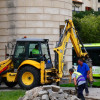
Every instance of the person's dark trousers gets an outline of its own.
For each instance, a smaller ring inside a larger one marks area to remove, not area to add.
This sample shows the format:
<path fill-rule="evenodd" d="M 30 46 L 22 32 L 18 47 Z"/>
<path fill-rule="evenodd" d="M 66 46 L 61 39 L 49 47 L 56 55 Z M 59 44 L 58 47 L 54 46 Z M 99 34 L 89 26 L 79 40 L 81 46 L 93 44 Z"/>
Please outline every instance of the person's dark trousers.
<path fill-rule="evenodd" d="M 78 94 L 78 98 L 82 99 L 80 100 L 85 100 L 83 93 L 83 91 L 85 88 L 86 83 L 83 84 L 78 86 L 78 92 L 77 90 Z"/>
<path fill-rule="evenodd" d="M 88 87 L 88 79 L 86 79 L 85 91 L 88 95 L 89 92 Z"/>

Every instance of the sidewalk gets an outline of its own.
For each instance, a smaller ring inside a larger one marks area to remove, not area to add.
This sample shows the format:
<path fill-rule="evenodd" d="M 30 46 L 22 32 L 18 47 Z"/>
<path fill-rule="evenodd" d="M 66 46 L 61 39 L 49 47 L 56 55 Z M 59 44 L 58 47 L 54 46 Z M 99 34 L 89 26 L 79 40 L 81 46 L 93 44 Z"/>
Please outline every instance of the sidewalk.
<path fill-rule="evenodd" d="M 89 96 L 86 96 L 84 97 L 88 99 L 89 97 L 90 100 L 95 99 L 96 100 L 100 100 L 100 88 L 89 88 Z M 66 90 L 70 89 L 75 90 L 75 88 L 73 87 L 62 87 L 63 90 L 65 90 L 68 89 Z M 85 92 L 84 90 L 84 94 L 85 96 Z"/>

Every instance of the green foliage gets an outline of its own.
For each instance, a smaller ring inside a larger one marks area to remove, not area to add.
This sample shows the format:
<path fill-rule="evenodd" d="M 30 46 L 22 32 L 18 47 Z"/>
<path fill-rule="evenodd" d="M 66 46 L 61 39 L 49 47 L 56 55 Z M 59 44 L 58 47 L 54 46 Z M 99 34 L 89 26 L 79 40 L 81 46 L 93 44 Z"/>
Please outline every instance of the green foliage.
<path fill-rule="evenodd" d="M 70 84 L 62 84 L 59 86 L 64 87 L 74 87 L 76 86 L 72 83 L 68 83 Z"/>
<path fill-rule="evenodd" d="M 0 92 L 0 100 L 18 100 L 18 98 L 24 96 L 25 92 L 26 91 L 20 90 L 16 90 L 18 91 L 4 91 Z"/>
<path fill-rule="evenodd" d="M 100 82 L 94 82 L 93 85 L 93 87 L 100 87 Z"/>
<path fill-rule="evenodd" d="M 85 43 L 99 43 L 100 41 L 100 12 L 97 13 L 96 11 L 95 14 L 93 14 L 90 12 L 86 12 L 88 11 L 84 12 L 76 13 L 74 11 L 73 17 L 73 21 L 76 29 L 79 33 L 79 35 L 81 38 L 84 44 Z"/>

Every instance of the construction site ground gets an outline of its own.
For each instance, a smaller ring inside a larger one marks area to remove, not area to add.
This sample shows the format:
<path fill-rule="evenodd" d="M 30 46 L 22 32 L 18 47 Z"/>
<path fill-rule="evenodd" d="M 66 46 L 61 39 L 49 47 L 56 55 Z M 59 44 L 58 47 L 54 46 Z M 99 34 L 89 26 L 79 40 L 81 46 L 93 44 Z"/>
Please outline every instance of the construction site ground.
<path fill-rule="evenodd" d="M 88 98 L 92 98 L 90 100 L 93 98 L 93 99 L 98 100 L 100 100 L 100 88 L 95 88 L 89 87 L 89 93 L 90 91 L 89 96 L 85 97 Z M 1 84 L 0 88 L 0 92 L 5 91 L 10 91 L 14 90 L 12 91 L 17 90 L 21 90 L 21 89 L 18 85 L 13 88 L 12 89 L 7 87 L 5 84 Z M 70 89 L 74 90 L 76 88 L 72 87 L 60 87 L 64 90 L 65 90 L 68 89 L 66 90 Z M 85 96 L 85 92 L 84 90 L 84 94 Z"/>

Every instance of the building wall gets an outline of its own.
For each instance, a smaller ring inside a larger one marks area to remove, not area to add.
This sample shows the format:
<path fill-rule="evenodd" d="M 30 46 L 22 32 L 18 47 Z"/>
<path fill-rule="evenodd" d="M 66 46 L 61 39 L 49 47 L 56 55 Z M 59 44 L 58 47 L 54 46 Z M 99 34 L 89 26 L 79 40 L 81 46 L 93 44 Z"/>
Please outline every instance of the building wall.
<path fill-rule="evenodd" d="M 79 7 L 79 11 L 85 11 L 86 9 L 84 8 L 88 7 L 92 7 L 91 8 L 95 10 L 93 11 L 98 11 L 98 8 L 100 8 L 100 2 L 97 1 L 99 0 L 77 0 L 83 2 L 82 6 L 80 3 L 80 5 L 78 4 L 75 5 Z"/>
<path fill-rule="evenodd" d="M 72 9 L 74 11 L 82 11 L 82 4 L 74 4 L 73 2 Z"/>
<path fill-rule="evenodd" d="M 71 19 L 72 17 L 72 0 L 0 0 L 0 60 L 4 60 L 5 51 L 4 48 L 7 43 L 8 42 L 13 41 L 17 38 L 21 38 L 25 36 L 29 37 L 38 38 L 46 38 L 50 40 L 49 44 L 51 44 L 50 47 L 51 51 L 52 59 L 54 59 L 53 47 L 54 48 L 56 44 L 56 40 L 57 42 L 59 38 L 59 31 L 60 25 L 64 25 L 64 20 L 67 19 Z M 71 48 L 72 46 L 70 42 L 68 45 L 66 62 L 69 67 L 73 66 L 72 65 L 72 53 Z"/>

